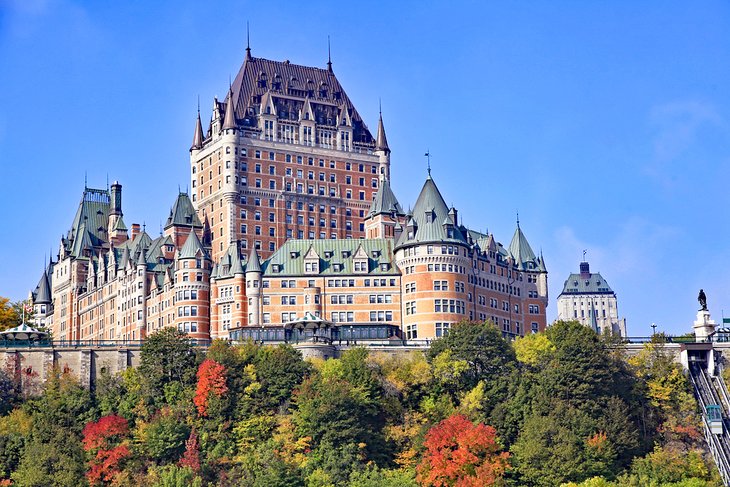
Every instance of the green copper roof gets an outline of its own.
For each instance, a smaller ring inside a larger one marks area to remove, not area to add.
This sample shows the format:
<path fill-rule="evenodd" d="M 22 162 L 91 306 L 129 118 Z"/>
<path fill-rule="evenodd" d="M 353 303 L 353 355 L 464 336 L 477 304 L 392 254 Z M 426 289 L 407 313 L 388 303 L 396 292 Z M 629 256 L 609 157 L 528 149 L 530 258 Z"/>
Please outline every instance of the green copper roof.
<path fill-rule="evenodd" d="M 226 251 L 222 256 L 218 264 L 214 266 L 214 269 L 211 277 L 220 278 L 224 278 L 231 277 L 237 274 L 243 275 L 244 271 L 242 262 L 240 256 L 239 246 L 238 242 L 232 242 Z"/>
<path fill-rule="evenodd" d="M 600 273 L 590 273 L 586 276 L 581 277 L 581 274 L 574 274 L 572 272 L 565 282 L 561 295 L 568 294 L 568 295 L 593 294 L 614 294 L 613 290 Z"/>
<path fill-rule="evenodd" d="M 127 228 L 123 220 L 122 216 L 119 216 L 119 217 L 113 229 L 113 230 L 125 232 L 127 231 Z"/>
<path fill-rule="evenodd" d="M 81 245 L 74 242 L 71 253 L 76 257 L 80 257 L 81 253 L 75 253 L 74 250 L 85 249 L 87 245 L 98 246 L 107 241 L 108 214 L 109 215 L 111 198 L 108 191 L 99 189 L 85 188 L 79 207 L 73 221 L 69 234 L 75 241 L 79 239 L 89 239 Z M 85 227 L 85 231 L 90 234 L 87 238 L 81 229 L 82 225 Z"/>
<path fill-rule="evenodd" d="M 197 215 L 190 199 L 187 193 L 180 192 L 172 208 L 164 229 L 166 229 L 174 225 L 185 226 L 192 226 L 196 228 L 202 228 L 202 224 Z"/>
<path fill-rule="evenodd" d="M 207 253 L 202 244 L 195 231 L 191 231 L 188 236 L 186 240 L 180 251 L 179 258 L 195 258 L 199 254 L 203 257 L 208 257 Z"/>
<path fill-rule="evenodd" d="M 535 266 L 537 260 L 535 255 L 522 231 L 518 223 L 516 229 L 509 247 L 509 251 L 520 268 L 524 270 L 532 270 Z"/>
<path fill-rule="evenodd" d="M 262 272 L 262 270 L 259 258 L 255 248 L 252 248 L 248 259 L 246 265 L 246 273 L 253 272 Z"/>
<path fill-rule="evenodd" d="M 359 274 L 372 275 L 398 275 L 400 271 L 393 265 L 393 242 L 389 239 L 352 239 L 324 240 L 289 240 L 272 255 L 263 265 L 265 276 L 304 276 L 308 275 L 347 276 Z M 319 273 L 305 273 L 305 256 L 311 248 L 319 257 L 318 261 Z M 367 258 L 368 265 L 366 273 L 355 273 L 354 268 L 355 256 L 361 246 Z"/>
<path fill-rule="evenodd" d="M 449 209 L 430 175 L 425 182 L 413 209 L 412 216 L 407 222 L 405 230 L 401 235 L 396 245 L 397 248 L 413 244 L 430 242 L 439 243 L 444 242 L 467 243 L 465 237 L 449 215 Z"/>
<path fill-rule="evenodd" d="M 382 178 L 381 181 L 380 186 L 375 195 L 369 211 L 368 216 L 374 216 L 380 214 L 385 214 L 390 215 L 395 214 L 401 216 L 405 214 L 391 188 L 387 179 Z"/>

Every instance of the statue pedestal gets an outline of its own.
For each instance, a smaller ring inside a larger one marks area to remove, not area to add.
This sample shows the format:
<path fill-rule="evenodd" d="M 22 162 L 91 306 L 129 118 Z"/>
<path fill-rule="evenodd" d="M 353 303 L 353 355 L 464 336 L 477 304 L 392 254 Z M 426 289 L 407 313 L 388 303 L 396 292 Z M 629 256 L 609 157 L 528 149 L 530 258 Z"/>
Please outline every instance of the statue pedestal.
<path fill-rule="evenodd" d="M 707 310 L 699 310 L 696 319 L 693 324 L 693 328 L 695 333 L 695 338 L 697 342 L 709 341 L 709 337 L 714 333 L 716 326 L 715 321 L 711 319 L 710 312 Z"/>

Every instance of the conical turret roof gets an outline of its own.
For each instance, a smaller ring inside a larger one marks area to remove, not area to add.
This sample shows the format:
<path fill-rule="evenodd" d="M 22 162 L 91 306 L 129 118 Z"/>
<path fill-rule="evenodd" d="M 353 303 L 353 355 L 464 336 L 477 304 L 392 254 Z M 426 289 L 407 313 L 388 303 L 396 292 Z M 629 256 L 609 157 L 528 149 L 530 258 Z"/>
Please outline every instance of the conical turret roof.
<path fill-rule="evenodd" d="M 36 293 L 34 301 L 34 304 L 51 304 L 51 292 L 50 285 L 48 277 L 48 274 L 45 270 L 38 284 Z"/>
<path fill-rule="evenodd" d="M 191 231 L 188 236 L 180 251 L 180 259 L 191 258 L 195 258 L 199 252 L 201 256 L 208 256 L 202 244 L 195 231 Z"/>
<path fill-rule="evenodd" d="M 536 264 L 537 259 L 518 223 L 514 234 L 508 249 L 518 266 L 523 269 L 527 269 L 526 263 L 532 263 Z"/>
<path fill-rule="evenodd" d="M 228 92 L 226 108 L 222 130 L 230 129 L 235 129 L 236 127 L 234 110 L 235 110 L 232 90 L 229 86 L 229 92 Z"/>
<path fill-rule="evenodd" d="M 384 151 L 388 154 L 390 152 L 385 131 L 382 116 L 382 112 L 379 118 L 377 131 L 376 146 L 376 150 L 380 151 Z"/>
<path fill-rule="evenodd" d="M 401 234 L 396 247 L 401 247 L 409 244 L 431 242 L 439 243 L 443 242 L 466 243 L 466 238 L 449 216 L 449 209 L 430 175 L 426 180 L 413 209 L 412 216 L 407 222 L 408 231 Z"/>
<path fill-rule="evenodd" d="M 191 150 L 200 149 L 203 145 L 203 134 L 201 120 L 200 115 L 200 111 L 198 110 L 197 118 L 196 123 L 193 141 L 191 146 Z"/>
<path fill-rule="evenodd" d="M 387 179 L 382 178 L 379 188 L 375 195 L 368 214 L 371 217 L 380 214 L 385 214 L 390 215 L 395 214 L 399 216 L 404 216 L 404 212 L 392 190 Z"/>
<path fill-rule="evenodd" d="M 262 270 L 259 258 L 255 248 L 252 248 L 247 262 L 246 269 L 246 273 L 253 272 L 262 272 Z"/>

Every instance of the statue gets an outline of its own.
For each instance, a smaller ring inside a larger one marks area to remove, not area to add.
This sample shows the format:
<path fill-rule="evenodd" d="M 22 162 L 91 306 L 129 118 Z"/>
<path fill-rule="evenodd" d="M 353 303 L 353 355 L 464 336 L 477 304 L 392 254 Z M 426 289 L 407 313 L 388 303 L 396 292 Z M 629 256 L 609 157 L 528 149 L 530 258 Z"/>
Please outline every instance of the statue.
<path fill-rule="evenodd" d="M 707 301 L 706 296 L 703 290 L 704 289 L 700 289 L 698 297 L 698 301 L 699 301 L 701 307 L 700 311 L 706 311 L 708 310 L 707 305 Z"/>

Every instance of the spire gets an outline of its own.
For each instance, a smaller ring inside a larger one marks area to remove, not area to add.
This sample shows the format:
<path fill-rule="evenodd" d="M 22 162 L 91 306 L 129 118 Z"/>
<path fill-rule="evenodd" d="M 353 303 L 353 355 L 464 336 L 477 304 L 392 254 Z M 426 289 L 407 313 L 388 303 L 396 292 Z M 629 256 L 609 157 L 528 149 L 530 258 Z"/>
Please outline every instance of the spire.
<path fill-rule="evenodd" d="M 377 131 L 376 146 L 376 150 L 380 151 L 384 151 L 386 154 L 390 153 L 386 135 L 383 123 L 382 112 L 383 111 L 379 110 L 379 118 Z"/>
<path fill-rule="evenodd" d="M 191 150 L 196 150 L 202 148 L 203 142 L 203 136 L 201 120 L 200 115 L 200 103 L 198 98 L 198 107 L 196 124 L 195 129 L 194 136 L 191 148 Z"/>
<path fill-rule="evenodd" d="M 262 269 L 260 263 L 259 257 L 256 251 L 255 247 L 252 248 L 247 262 L 246 269 L 246 273 L 255 272 L 261 273 Z"/>
<path fill-rule="evenodd" d="M 226 110 L 223 124 L 222 128 L 223 130 L 232 129 L 236 128 L 234 113 L 235 106 L 234 105 L 232 88 L 229 83 L 228 101 L 226 106 Z"/>
<path fill-rule="evenodd" d="M 246 25 L 247 29 L 246 34 L 247 32 L 247 40 L 246 55 L 245 59 L 248 60 L 252 60 L 250 45 L 249 23 L 248 21 L 247 21 Z"/>
<path fill-rule="evenodd" d="M 332 73 L 333 72 L 332 67 L 331 56 L 330 37 L 328 34 L 328 57 L 327 68 L 328 72 Z"/>

